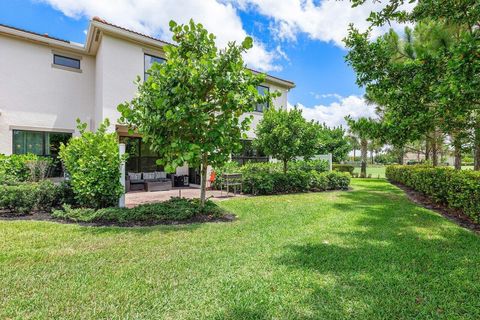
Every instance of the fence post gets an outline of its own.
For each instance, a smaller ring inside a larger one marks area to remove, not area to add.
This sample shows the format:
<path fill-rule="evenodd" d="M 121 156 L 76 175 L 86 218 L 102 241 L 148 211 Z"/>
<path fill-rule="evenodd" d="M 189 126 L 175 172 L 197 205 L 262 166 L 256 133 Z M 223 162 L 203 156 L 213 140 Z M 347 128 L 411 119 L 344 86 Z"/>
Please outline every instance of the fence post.
<path fill-rule="evenodd" d="M 119 199 L 119 203 L 118 204 L 120 208 L 124 208 L 125 206 L 125 163 L 123 160 L 120 164 L 119 168 L 120 172 L 120 182 L 122 186 L 122 194 Z M 119 156 L 121 157 L 124 155 L 126 147 L 125 144 L 121 143 L 119 145 Z"/>

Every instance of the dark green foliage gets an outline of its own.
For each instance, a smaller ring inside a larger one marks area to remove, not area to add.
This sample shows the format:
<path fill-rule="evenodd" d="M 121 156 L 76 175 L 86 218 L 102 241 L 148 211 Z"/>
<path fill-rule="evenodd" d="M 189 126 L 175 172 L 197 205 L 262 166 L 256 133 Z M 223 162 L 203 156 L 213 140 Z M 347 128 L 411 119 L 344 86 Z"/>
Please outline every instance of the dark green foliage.
<path fill-rule="evenodd" d="M 126 159 L 120 157 L 118 148 L 117 133 L 107 133 L 107 129 L 109 125 L 108 118 L 100 126 L 96 132 L 86 131 L 86 124 L 82 124 L 77 120 L 80 136 L 72 138 L 67 145 L 62 144 L 60 148 L 60 156 L 71 178 L 71 185 L 75 194 L 75 198 L 81 206 L 96 208 L 101 208 L 115 205 L 121 195 L 124 191 L 120 181 L 120 174 L 119 165 Z"/>
<path fill-rule="evenodd" d="M 336 171 L 343 172 L 347 172 L 353 175 L 354 167 L 353 165 L 343 164 L 333 164 L 332 167 L 333 170 Z"/>
<path fill-rule="evenodd" d="M 256 195 L 261 195 L 287 193 L 293 193 L 311 191 L 319 191 L 341 189 L 347 189 L 350 182 L 350 174 L 338 172 L 326 172 L 311 170 L 303 170 L 291 168 L 285 174 L 279 165 L 275 164 L 259 164 L 257 163 L 242 167 L 243 179 L 243 192 Z"/>
<path fill-rule="evenodd" d="M 12 185 L 0 185 L 0 209 L 8 210 L 12 213 L 22 214 L 26 214 L 30 213 L 34 210 L 50 211 L 54 207 L 59 205 L 59 195 L 60 187 L 55 185 L 50 180 L 45 180 L 38 183 L 19 183 Z"/>
<path fill-rule="evenodd" d="M 53 210 L 52 217 L 80 222 L 100 222 L 123 223 L 146 222 L 153 223 L 157 222 L 176 221 L 186 220 L 202 214 L 217 217 L 221 217 L 226 212 L 211 201 L 206 201 L 205 205 L 202 209 L 199 199 L 173 198 L 164 202 L 145 204 L 132 208 L 124 208 L 110 207 L 97 210 L 89 208 L 73 208 L 68 205 L 64 205 L 62 210 Z"/>
<path fill-rule="evenodd" d="M 476 222 L 480 222 L 480 173 L 468 170 L 464 170 L 460 171 L 445 167 L 434 167 L 417 165 L 415 166 L 388 166 L 386 170 L 386 176 L 389 180 L 403 184 L 416 190 L 421 192 L 435 201 L 449 206 L 449 207 L 461 210 Z"/>

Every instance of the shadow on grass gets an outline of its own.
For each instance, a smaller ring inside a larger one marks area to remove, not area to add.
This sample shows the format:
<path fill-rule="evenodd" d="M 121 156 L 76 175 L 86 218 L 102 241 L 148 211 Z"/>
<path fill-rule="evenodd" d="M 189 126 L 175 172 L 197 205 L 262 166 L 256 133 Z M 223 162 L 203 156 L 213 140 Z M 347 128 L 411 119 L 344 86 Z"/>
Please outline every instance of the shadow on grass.
<path fill-rule="evenodd" d="M 337 243 L 319 242 L 288 246 L 276 262 L 291 269 L 313 274 L 318 281 L 310 284 L 311 295 L 302 303 L 312 314 L 311 318 L 453 318 L 462 317 L 476 319 L 480 317 L 480 284 L 480 237 L 468 231 L 456 227 L 442 217 L 419 207 L 409 201 L 400 189 L 390 185 L 366 180 L 353 191 L 339 195 L 341 202 L 333 205 L 344 212 L 357 211 L 359 216 L 348 230 L 332 233 L 341 241 Z M 321 279 L 334 279 L 329 282 Z M 326 312 L 325 305 L 330 306 Z"/>

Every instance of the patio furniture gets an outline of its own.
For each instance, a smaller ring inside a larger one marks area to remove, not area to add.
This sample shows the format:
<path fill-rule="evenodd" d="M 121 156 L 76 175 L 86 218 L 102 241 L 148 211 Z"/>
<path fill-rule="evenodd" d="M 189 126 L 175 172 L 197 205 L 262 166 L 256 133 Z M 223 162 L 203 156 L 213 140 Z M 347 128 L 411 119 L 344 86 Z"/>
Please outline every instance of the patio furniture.
<path fill-rule="evenodd" d="M 142 190 L 151 191 L 155 191 L 170 190 L 172 186 L 172 179 L 168 178 L 166 172 L 139 172 L 141 173 L 128 172 L 126 182 L 126 191 L 138 191 Z"/>
<path fill-rule="evenodd" d="M 234 173 L 230 174 L 222 174 L 222 182 L 220 186 L 221 192 L 221 196 L 223 196 L 223 187 L 225 187 L 227 192 L 227 197 L 229 193 L 229 188 L 232 187 L 234 188 L 234 197 L 236 194 L 237 188 L 240 187 L 240 191 L 239 194 L 242 190 L 243 184 L 242 174 L 237 173 Z"/>
<path fill-rule="evenodd" d="M 154 191 L 164 191 L 171 190 L 172 186 L 172 181 L 168 179 L 164 179 L 166 180 L 154 181 L 147 181 L 144 183 L 145 189 L 145 191 L 151 192 Z"/>

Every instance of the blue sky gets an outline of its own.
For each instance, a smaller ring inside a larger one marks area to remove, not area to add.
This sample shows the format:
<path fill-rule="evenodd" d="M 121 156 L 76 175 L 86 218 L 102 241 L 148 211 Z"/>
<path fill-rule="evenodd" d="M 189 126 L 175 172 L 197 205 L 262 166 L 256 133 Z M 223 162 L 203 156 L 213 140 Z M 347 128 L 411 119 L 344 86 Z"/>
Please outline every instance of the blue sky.
<path fill-rule="evenodd" d="M 110 22 L 147 34 L 169 40 L 168 22 L 171 18 L 181 23 L 191 18 L 204 24 L 209 30 L 217 35 L 220 46 L 230 40 L 240 40 L 249 34 L 255 38 L 255 46 L 245 59 L 249 66 L 295 82 L 297 87 L 289 93 L 288 101 L 292 105 L 299 104 L 307 118 L 317 119 L 330 125 L 342 124 L 345 114 L 373 116 L 373 108 L 365 104 L 362 97 L 363 89 L 356 86 L 354 72 L 344 61 L 345 50 L 341 40 L 345 35 L 348 23 L 353 22 L 356 26 L 363 27 L 367 25 L 365 18 L 375 6 L 371 5 L 355 9 L 350 8 L 349 3 L 330 0 L 319 1 L 305 0 L 201 0 L 157 0 L 152 8 L 152 2 L 147 0 L 130 1 L 126 0 L 17 0 L 0 2 L 0 23 L 42 33 L 80 43 L 84 42 L 89 21 L 94 16 L 99 16 Z M 377 30 L 377 35 L 385 30 Z"/>

